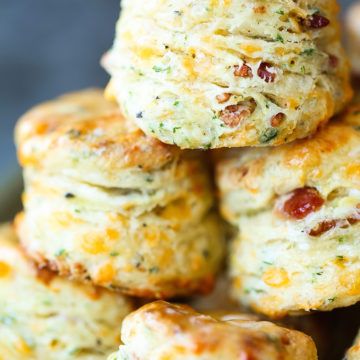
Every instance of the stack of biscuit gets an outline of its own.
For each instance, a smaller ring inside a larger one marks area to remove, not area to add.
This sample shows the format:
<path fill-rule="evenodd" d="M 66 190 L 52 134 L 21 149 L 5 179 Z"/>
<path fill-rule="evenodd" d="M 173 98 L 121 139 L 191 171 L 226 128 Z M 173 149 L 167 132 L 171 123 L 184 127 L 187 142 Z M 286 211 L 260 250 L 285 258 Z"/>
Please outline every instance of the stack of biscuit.
<path fill-rule="evenodd" d="M 16 216 L 13 230 L 6 224 L 0 231 L 0 315 L 0 360 L 43 359 L 178 360 L 317 359 L 317 351 L 312 339 L 306 335 L 243 313 L 247 307 L 270 319 L 349 306 L 360 300 L 360 194 L 360 102 L 348 105 L 352 97 L 348 62 L 340 41 L 337 4 L 335 0 L 287 1 L 221 0 L 124 0 L 113 48 L 103 57 L 103 64 L 112 77 L 105 91 L 92 89 L 66 95 L 33 108 L 19 120 L 15 133 L 18 155 L 24 176 L 23 212 Z M 187 306 L 158 301 L 147 305 L 128 316 L 135 304 L 155 299 L 187 298 L 211 293 L 226 258 L 230 283 L 211 307 L 214 313 L 204 316 Z M 226 290 L 241 307 L 234 312 L 226 311 Z M 356 348 L 348 350 L 349 358 L 356 359 Z M 216 209 L 232 227 L 229 232 Z M 217 191 L 213 185 L 214 172 Z"/>

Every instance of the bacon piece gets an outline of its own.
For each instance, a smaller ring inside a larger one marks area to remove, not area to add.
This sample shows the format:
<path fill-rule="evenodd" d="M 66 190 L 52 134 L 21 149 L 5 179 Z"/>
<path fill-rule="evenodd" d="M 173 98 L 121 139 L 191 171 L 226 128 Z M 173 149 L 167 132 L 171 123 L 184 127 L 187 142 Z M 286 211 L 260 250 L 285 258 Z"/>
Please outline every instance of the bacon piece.
<path fill-rule="evenodd" d="M 323 28 L 329 25 L 330 24 L 330 20 L 323 16 L 318 14 L 314 14 L 312 15 L 307 17 L 304 22 L 305 26 L 312 29 L 318 29 Z"/>
<path fill-rule="evenodd" d="M 243 119 L 244 119 L 251 115 L 252 113 L 255 109 L 255 102 L 252 100 L 248 101 L 243 101 L 236 105 L 231 105 L 227 106 L 224 110 L 222 110 L 220 114 L 220 118 L 224 123 L 226 125 L 230 127 L 231 128 L 237 127 Z"/>
<path fill-rule="evenodd" d="M 280 112 L 272 117 L 270 121 L 272 127 L 277 127 L 284 121 L 286 116 L 285 114 Z"/>
<path fill-rule="evenodd" d="M 329 55 L 329 63 L 330 67 L 335 68 L 338 66 L 339 62 L 339 58 L 337 56 L 330 54 Z"/>
<path fill-rule="evenodd" d="M 253 8 L 254 13 L 258 14 L 262 14 L 266 13 L 266 7 L 264 6 L 258 6 Z"/>
<path fill-rule="evenodd" d="M 355 213 L 345 219 L 340 219 L 326 220 L 321 222 L 308 232 L 309 235 L 317 237 L 332 229 L 336 227 L 338 227 L 343 229 L 360 222 L 360 212 L 359 205 L 358 205 Z"/>
<path fill-rule="evenodd" d="M 271 71 L 267 70 L 273 67 L 270 63 L 265 62 L 261 62 L 257 72 L 258 76 L 266 82 L 268 83 L 270 82 L 274 82 L 276 77 L 276 74 L 273 72 L 269 72 Z"/>
<path fill-rule="evenodd" d="M 239 77 L 248 78 L 252 78 L 253 76 L 252 69 L 245 63 L 240 67 L 239 65 L 235 65 L 234 68 L 234 76 Z"/>
<path fill-rule="evenodd" d="M 335 220 L 328 220 L 320 222 L 316 227 L 315 227 L 308 232 L 309 235 L 312 236 L 316 237 L 321 235 L 326 232 L 332 229 L 337 225 L 337 221 Z"/>
<path fill-rule="evenodd" d="M 216 96 L 216 100 L 217 100 L 219 104 L 225 103 L 226 102 L 230 99 L 231 95 L 230 93 L 222 93 L 224 94 L 220 94 Z"/>
<path fill-rule="evenodd" d="M 316 189 L 311 187 L 305 187 L 294 190 L 291 194 L 289 198 L 284 202 L 283 207 L 283 211 L 288 217 L 296 219 L 302 219 L 311 213 L 317 211 L 321 208 L 324 203 L 324 200 Z"/>

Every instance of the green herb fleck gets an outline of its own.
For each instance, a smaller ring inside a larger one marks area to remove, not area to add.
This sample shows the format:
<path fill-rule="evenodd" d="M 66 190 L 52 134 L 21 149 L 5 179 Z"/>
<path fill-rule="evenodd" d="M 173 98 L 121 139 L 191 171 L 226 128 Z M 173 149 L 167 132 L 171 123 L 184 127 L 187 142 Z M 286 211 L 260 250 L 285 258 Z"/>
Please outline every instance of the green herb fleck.
<path fill-rule="evenodd" d="M 179 126 L 178 127 L 174 127 L 173 130 L 174 135 L 177 131 L 178 130 L 182 128 Z"/>
<path fill-rule="evenodd" d="M 283 37 L 279 34 L 277 34 L 276 39 L 276 41 L 283 43 L 284 43 L 284 41 Z"/>
<path fill-rule="evenodd" d="M 164 68 L 165 67 L 156 66 L 155 64 L 152 69 L 156 72 L 168 72 L 170 71 L 170 67 L 169 66 Z"/>
<path fill-rule="evenodd" d="M 336 297 L 332 297 L 327 299 L 327 303 L 331 303 L 335 301 Z"/>
<path fill-rule="evenodd" d="M 160 122 L 159 127 L 162 128 L 164 127 L 164 123 L 162 122 Z"/>
<path fill-rule="evenodd" d="M 340 255 L 339 255 L 335 257 L 338 258 L 336 259 L 343 261 L 344 260 L 344 256 Z"/>
<path fill-rule="evenodd" d="M 59 249 L 55 254 L 56 257 L 62 257 L 67 255 L 67 253 L 65 249 Z"/>
<path fill-rule="evenodd" d="M 111 252 L 110 255 L 111 257 L 115 257 L 119 256 L 119 253 L 117 252 Z"/>
<path fill-rule="evenodd" d="M 174 106 L 178 106 L 180 103 L 180 101 L 176 100 L 173 104 Z"/>
<path fill-rule="evenodd" d="M 284 15 L 285 14 L 283 10 L 281 9 L 277 10 L 276 13 L 280 15 Z"/>
<path fill-rule="evenodd" d="M 154 274 L 154 273 L 158 273 L 160 269 L 159 268 L 155 266 L 156 267 L 152 267 L 149 269 L 149 273 Z"/>
<path fill-rule="evenodd" d="M 268 261 L 263 261 L 264 264 L 269 265 L 273 265 L 273 263 Z"/>
<path fill-rule="evenodd" d="M 274 128 L 267 128 L 261 136 L 260 135 L 259 141 L 264 144 L 269 142 L 275 138 L 276 138 L 278 134 L 278 130 Z"/>
<path fill-rule="evenodd" d="M 320 270 L 318 270 L 312 273 L 312 278 L 311 282 L 313 283 L 317 281 L 317 277 L 323 275 L 324 271 L 323 272 L 320 268 Z"/>
<path fill-rule="evenodd" d="M 253 292 L 258 293 L 265 293 L 265 291 L 261 289 L 251 288 L 247 288 L 243 290 L 245 291 L 244 292 L 245 294 L 249 294 Z"/>
<path fill-rule="evenodd" d="M 306 50 L 302 51 L 300 55 L 304 55 L 309 56 L 313 55 L 313 54 L 315 50 L 316 49 L 311 48 L 307 48 L 309 49 L 304 49 Z"/>

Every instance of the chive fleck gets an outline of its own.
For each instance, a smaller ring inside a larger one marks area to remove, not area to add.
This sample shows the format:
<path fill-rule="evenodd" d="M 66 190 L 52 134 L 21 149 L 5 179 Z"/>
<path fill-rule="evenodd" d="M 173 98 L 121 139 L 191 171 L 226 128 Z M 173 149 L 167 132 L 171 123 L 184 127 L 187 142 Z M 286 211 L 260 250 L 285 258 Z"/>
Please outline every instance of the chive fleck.
<path fill-rule="evenodd" d="M 152 267 L 149 269 L 149 273 L 154 274 L 154 273 L 158 273 L 159 272 L 159 268 L 155 266 L 156 267 Z"/>
<path fill-rule="evenodd" d="M 59 257 L 66 256 L 67 253 L 65 249 L 59 249 L 55 254 L 56 257 Z"/>
<path fill-rule="evenodd" d="M 300 55 L 304 55 L 309 56 L 313 55 L 313 54 L 315 50 L 316 49 L 311 48 L 307 48 L 309 49 L 304 49 L 306 50 L 302 51 Z"/>
<path fill-rule="evenodd" d="M 170 71 L 170 67 L 169 66 L 164 68 L 156 65 L 151 68 L 156 72 L 168 72 Z"/>
<path fill-rule="evenodd" d="M 283 37 L 279 34 L 277 34 L 276 39 L 276 41 L 283 43 L 284 43 L 284 41 Z"/>
<path fill-rule="evenodd" d="M 259 139 L 262 144 L 267 143 L 276 138 L 278 134 L 278 130 L 274 128 L 269 128 L 264 131 L 264 132 L 260 137 Z"/>

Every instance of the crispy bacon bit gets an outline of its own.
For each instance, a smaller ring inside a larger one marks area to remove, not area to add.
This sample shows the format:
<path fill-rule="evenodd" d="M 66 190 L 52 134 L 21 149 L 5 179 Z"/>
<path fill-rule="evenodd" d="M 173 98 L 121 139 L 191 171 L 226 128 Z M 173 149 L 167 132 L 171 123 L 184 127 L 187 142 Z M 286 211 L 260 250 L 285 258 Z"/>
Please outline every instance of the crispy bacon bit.
<path fill-rule="evenodd" d="M 335 55 L 329 54 L 329 63 L 330 67 L 335 68 L 337 67 L 339 63 L 339 59 Z"/>
<path fill-rule="evenodd" d="M 326 232 L 334 228 L 337 224 L 336 220 L 325 220 L 327 221 L 323 221 L 316 225 L 316 227 L 315 227 L 308 232 L 309 235 L 312 236 L 316 237 L 321 235 Z"/>
<path fill-rule="evenodd" d="M 252 78 L 253 76 L 252 69 L 245 63 L 240 67 L 239 65 L 235 65 L 234 68 L 234 76 L 239 77 L 248 78 Z"/>
<path fill-rule="evenodd" d="M 220 116 L 221 120 L 223 121 L 225 125 L 229 126 L 231 128 L 237 127 L 240 123 L 241 121 L 250 116 L 255 109 L 255 105 L 256 106 L 254 101 L 243 101 L 236 105 L 230 105 L 225 108 L 225 109 L 221 111 Z"/>
<path fill-rule="evenodd" d="M 54 272 L 49 270 L 45 268 L 36 268 L 36 276 L 38 280 L 42 281 L 45 285 L 49 285 L 52 281 L 56 275 Z"/>
<path fill-rule="evenodd" d="M 218 96 L 217 94 L 216 99 L 220 105 L 221 104 L 227 102 L 230 98 L 232 94 L 228 93 L 224 93 L 219 95 Z"/>
<path fill-rule="evenodd" d="M 311 213 L 316 211 L 320 209 L 324 203 L 324 200 L 319 193 L 315 188 L 308 187 L 304 187 L 295 190 L 291 193 L 289 198 L 284 202 L 283 207 L 283 212 L 288 216 L 295 219 L 302 219 Z"/>
<path fill-rule="evenodd" d="M 318 14 L 314 14 L 312 15 L 307 17 L 304 22 L 305 26 L 312 29 L 319 29 L 327 26 L 330 24 L 330 20 L 323 16 Z"/>
<path fill-rule="evenodd" d="M 258 6 L 253 8 L 254 13 L 261 14 L 267 13 L 266 12 L 266 7 L 264 6 Z"/>
<path fill-rule="evenodd" d="M 355 213 L 345 219 L 338 219 L 328 220 L 321 222 L 307 233 L 311 236 L 319 236 L 328 231 L 336 227 L 342 228 L 343 229 L 360 222 L 360 213 L 359 204 L 356 209 Z"/>
<path fill-rule="evenodd" d="M 266 82 L 268 83 L 270 82 L 274 82 L 276 77 L 276 74 L 273 72 L 269 72 L 271 71 L 267 70 L 273 67 L 270 63 L 264 62 L 262 62 L 259 67 L 257 72 L 258 76 Z"/>
<path fill-rule="evenodd" d="M 281 336 L 281 340 L 280 338 L 282 344 L 286 346 L 291 344 L 291 341 L 287 334 L 285 334 Z"/>
<path fill-rule="evenodd" d="M 278 127 L 285 119 L 286 115 L 283 113 L 279 113 L 277 114 L 272 117 L 270 122 L 272 127 Z"/>

